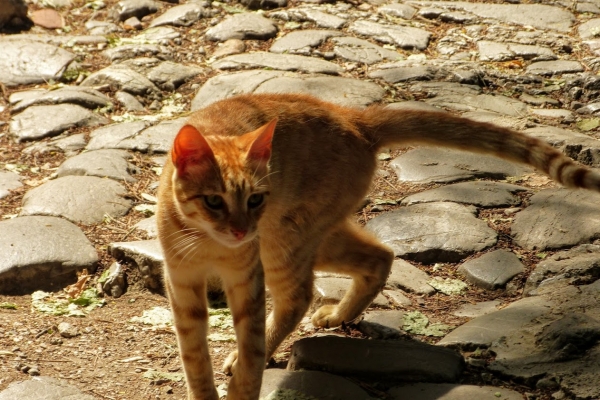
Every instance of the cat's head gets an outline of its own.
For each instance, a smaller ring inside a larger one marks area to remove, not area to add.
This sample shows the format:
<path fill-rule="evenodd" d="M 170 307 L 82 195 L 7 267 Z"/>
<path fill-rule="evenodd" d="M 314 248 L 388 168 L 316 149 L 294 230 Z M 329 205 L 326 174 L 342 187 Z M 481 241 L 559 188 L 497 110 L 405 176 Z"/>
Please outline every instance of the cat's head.
<path fill-rule="evenodd" d="M 186 225 L 206 232 L 212 239 L 225 246 L 233 248 L 249 242 L 256 238 L 258 221 L 264 210 L 269 192 L 269 161 L 271 154 L 271 143 L 277 120 L 274 120 L 256 130 L 240 136 L 206 136 L 190 125 L 184 126 L 179 132 L 175 139 L 171 155 L 175 170 L 172 180 L 176 206 Z"/>

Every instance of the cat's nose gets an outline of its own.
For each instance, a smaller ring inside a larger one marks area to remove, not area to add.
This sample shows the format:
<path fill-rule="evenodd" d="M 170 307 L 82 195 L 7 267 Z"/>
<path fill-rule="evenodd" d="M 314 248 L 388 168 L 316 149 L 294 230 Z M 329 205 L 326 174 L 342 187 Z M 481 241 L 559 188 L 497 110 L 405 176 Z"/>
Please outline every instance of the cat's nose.
<path fill-rule="evenodd" d="M 247 230 L 235 228 L 231 228 L 231 231 L 234 236 L 237 240 L 241 240 L 242 239 L 246 236 L 247 232 Z"/>

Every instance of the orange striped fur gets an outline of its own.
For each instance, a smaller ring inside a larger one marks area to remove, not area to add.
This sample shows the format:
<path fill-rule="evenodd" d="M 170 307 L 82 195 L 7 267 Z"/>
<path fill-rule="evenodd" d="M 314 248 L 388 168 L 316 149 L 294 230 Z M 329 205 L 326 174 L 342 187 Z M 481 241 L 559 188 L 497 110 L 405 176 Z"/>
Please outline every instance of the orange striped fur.
<path fill-rule="evenodd" d="M 363 110 L 340 107 L 305 95 L 241 95 L 218 102 L 194 113 L 177 137 L 160 182 L 158 219 L 160 240 L 165 254 L 165 283 L 174 314 L 180 352 L 187 380 L 189 399 L 217 399 L 207 347 L 207 320 L 206 285 L 212 273 L 220 276 L 232 311 L 239 349 L 226 360 L 225 371 L 234 373 L 227 398 L 231 400 L 258 399 L 264 364 L 305 314 L 312 300 L 313 272 L 319 270 L 348 274 L 353 278 L 352 285 L 339 305 L 320 307 L 312 317 L 314 325 L 328 327 L 351 321 L 366 309 L 385 283 L 393 258 L 392 252 L 348 220 L 368 191 L 376 166 L 376 154 L 380 149 L 398 145 L 432 145 L 492 154 L 510 160 L 532 165 L 566 186 L 600 190 L 600 175 L 573 161 L 542 141 L 505 128 L 472 121 L 442 112 L 414 110 L 389 110 L 377 105 Z M 265 282 L 273 299 L 273 310 L 267 319 L 265 330 L 264 289 Z"/>

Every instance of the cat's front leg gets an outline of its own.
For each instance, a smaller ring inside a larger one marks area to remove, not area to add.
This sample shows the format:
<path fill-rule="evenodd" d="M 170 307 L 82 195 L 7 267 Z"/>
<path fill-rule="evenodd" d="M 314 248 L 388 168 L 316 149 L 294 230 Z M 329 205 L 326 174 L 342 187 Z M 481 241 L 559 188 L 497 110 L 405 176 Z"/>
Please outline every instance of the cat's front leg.
<path fill-rule="evenodd" d="M 173 314 L 180 354 L 186 378 L 188 393 L 188 400 L 219 400 L 215 386 L 207 339 L 208 321 L 208 313 L 205 283 L 191 283 L 186 279 L 178 281 L 168 274 L 165 281 Z"/>
<path fill-rule="evenodd" d="M 234 352 L 227 358 L 224 368 L 226 372 L 234 374 L 229 384 L 227 398 L 229 400 L 258 400 L 262 381 L 262 377 L 265 366 L 265 293 L 263 269 L 261 264 L 258 262 L 253 266 L 247 269 L 232 269 L 221 274 L 228 303 L 232 313 L 238 346 L 238 350 Z"/>

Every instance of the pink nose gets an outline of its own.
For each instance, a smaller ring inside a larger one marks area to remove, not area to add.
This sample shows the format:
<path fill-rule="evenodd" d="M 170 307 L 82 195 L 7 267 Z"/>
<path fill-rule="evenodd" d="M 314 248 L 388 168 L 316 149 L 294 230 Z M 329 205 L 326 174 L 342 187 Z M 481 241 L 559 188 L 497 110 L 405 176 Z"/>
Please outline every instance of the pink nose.
<path fill-rule="evenodd" d="M 234 236 L 237 240 L 241 240 L 242 239 L 246 236 L 247 232 L 246 230 L 234 228 L 231 228 L 231 231 Z"/>

